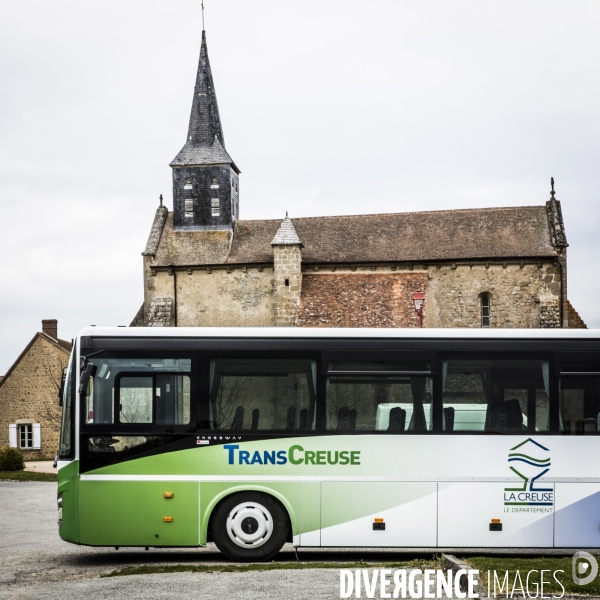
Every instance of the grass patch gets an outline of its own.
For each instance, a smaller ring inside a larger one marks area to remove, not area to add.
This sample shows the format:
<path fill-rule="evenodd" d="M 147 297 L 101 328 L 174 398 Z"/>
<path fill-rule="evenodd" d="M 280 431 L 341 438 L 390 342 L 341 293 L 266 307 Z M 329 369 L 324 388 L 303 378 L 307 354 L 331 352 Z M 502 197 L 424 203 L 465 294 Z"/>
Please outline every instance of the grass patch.
<path fill-rule="evenodd" d="M 154 566 L 146 565 L 131 567 L 117 570 L 102 576 L 106 577 L 187 572 L 194 573 L 227 573 L 281 570 L 324 569 L 363 569 L 384 568 L 389 569 L 438 568 L 439 564 L 434 561 L 413 560 L 411 561 L 382 563 L 358 562 L 344 562 L 340 563 L 328 562 L 281 562 L 241 564 L 237 563 L 225 564 L 197 564 L 193 565 L 183 564 Z"/>
<path fill-rule="evenodd" d="M 0 471 L 0 480 L 29 481 L 57 482 L 58 478 L 57 473 L 45 473 L 25 471 Z"/>
<path fill-rule="evenodd" d="M 494 576 L 493 571 L 495 570 L 500 582 L 502 582 L 508 570 L 509 598 L 516 579 L 514 598 L 522 598 L 523 594 L 520 589 L 517 573 L 518 570 L 527 597 L 527 586 L 526 581 L 528 573 L 535 570 L 529 578 L 529 590 L 532 597 L 536 595 L 536 588 L 541 597 L 540 583 L 542 570 L 549 571 L 544 574 L 544 596 L 554 593 L 559 596 L 564 592 L 553 576 L 556 571 L 556 577 L 564 587 L 566 594 L 600 596 L 600 577 L 596 577 L 591 583 L 583 586 L 575 584 L 572 579 L 572 557 L 550 557 L 528 558 L 513 557 L 509 558 L 489 556 L 482 557 L 464 557 L 465 561 L 472 565 L 480 571 L 480 580 L 487 593 L 488 579 L 488 571 L 490 571 L 490 596 L 493 597 Z M 497 584 L 496 589 L 498 597 L 506 597 L 506 591 L 499 593 Z"/>

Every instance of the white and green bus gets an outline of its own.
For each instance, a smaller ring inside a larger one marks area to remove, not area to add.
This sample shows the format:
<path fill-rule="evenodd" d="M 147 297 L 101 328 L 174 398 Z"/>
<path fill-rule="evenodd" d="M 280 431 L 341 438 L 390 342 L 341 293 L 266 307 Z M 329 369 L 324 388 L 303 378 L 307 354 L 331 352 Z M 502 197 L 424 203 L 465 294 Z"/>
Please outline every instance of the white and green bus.
<path fill-rule="evenodd" d="M 298 547 L 549 548 L 600 548 L 600 335 L 593 330 L 497 330 L 234 328 L 87 328 L 78 334 L 64 386 L 58 493 L 60 537 L 69 542 L 93 546 L 198 547 L 212 540 L 229 559 L 243 561 L 269 560 L 288 542 Z"/>

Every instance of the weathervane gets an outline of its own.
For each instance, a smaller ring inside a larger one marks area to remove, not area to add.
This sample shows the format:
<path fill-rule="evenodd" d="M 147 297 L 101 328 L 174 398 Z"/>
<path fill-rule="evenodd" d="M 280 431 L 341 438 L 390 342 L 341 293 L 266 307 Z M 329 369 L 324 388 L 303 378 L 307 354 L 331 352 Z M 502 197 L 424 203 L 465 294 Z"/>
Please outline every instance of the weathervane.
<path fill-rule="evenodd" d="M 202 26 L 204 32 L 204 5 L 203 0 L 201 1 L 202 13 Z"/>

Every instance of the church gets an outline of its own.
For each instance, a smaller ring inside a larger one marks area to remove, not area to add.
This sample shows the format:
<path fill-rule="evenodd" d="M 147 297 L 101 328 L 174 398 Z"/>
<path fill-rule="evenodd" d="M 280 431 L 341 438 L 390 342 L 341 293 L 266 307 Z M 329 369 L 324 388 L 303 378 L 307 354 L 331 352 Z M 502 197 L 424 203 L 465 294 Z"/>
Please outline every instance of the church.
<path fill-rule="evenodd" d="M 587 327 L 569 302 L 567 292 L 567 243 L 560 202 L 556 199 L 553 182 L 549 200 L 531 206 L 300 218 L 286 217 L 274 220 L 240 220 L 240 170 L 226 148 L 208 54 L 206 36 L 203 32 L 187 139 L 172 163 L 173 212 L 162 205 L 158 206 L 143 255 L 144 302 L 130 326 L 430 327 L 509 328 L 583 328 Z"/>

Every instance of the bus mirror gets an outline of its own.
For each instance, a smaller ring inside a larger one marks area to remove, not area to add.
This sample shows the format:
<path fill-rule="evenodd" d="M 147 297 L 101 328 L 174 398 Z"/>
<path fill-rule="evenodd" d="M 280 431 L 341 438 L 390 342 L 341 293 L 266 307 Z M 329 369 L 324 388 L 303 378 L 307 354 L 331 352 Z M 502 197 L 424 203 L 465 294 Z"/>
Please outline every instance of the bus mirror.
<path fill-rule="evenodd" d="M 83 394 L 86 393 L 89 383 L 91 377 L 95 374 L 96 368 L 93 364 L 88 362 L 85 370 L 81 373 L 80 377 L 79 394 Z"/>
<path fill-rule="evenodd" d="M 58 393 L 59 406 L 62 407 L 63 403 L 63 397 L 65 386 L 67 368 L 66 367 L 63 371 L 62 375 L 61 382 Z"/>

